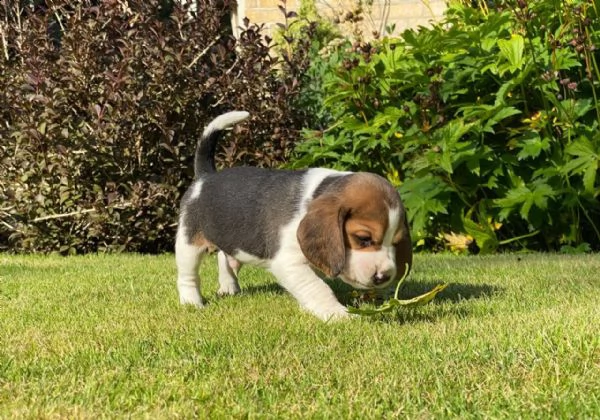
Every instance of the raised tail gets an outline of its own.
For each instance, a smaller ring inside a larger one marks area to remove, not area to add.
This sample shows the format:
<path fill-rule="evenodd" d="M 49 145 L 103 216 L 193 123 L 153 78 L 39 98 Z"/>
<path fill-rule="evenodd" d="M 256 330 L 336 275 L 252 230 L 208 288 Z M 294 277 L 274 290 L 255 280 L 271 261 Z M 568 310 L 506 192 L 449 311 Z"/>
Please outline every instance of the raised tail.
<path fill-rule="evenodd" d="M 216 171 L 215 161 L 216 145 L 221 136 L 221 132 L 225 129 L 249 117 L 249 113 L 245 111 L 231 111 L 217 117 L 206 126 L 196 148 L 194 167 L 195 177 L 198 178 L 203 173 L 212 172 Z"/>

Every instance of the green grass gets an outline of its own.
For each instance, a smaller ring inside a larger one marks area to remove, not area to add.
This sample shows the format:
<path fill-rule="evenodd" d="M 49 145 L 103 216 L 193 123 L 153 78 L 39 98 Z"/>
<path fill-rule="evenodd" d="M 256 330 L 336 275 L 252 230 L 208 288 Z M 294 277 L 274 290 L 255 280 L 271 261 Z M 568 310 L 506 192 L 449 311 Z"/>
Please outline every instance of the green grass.
<path fill-rule="evenodd" d="M 432 418 L 545 418 L 600 417 L 600 255 L 563 256 L 532 254 L 481 257 L 458 257 L 447 255 L 418 255 L 402 297 L 414 296 L 441 282 L 453 283 L 430 305 L 392 317 L 366 318 L 327 324 L 301 311 L 294 300 L 278 288 L 266 272 L 245 266 L 240 277 L 244 295 L 218 299 L 215 259 L 205 260 L 205 291 L 209 304 L 203 311 L 178 305 L 173 256 L 145 256 L 129 255 L 76 257 L 0 256 L 0 418 L 192 418 Z M 341 297 L 348 300 L 348 289 L 335 284 Z"/>

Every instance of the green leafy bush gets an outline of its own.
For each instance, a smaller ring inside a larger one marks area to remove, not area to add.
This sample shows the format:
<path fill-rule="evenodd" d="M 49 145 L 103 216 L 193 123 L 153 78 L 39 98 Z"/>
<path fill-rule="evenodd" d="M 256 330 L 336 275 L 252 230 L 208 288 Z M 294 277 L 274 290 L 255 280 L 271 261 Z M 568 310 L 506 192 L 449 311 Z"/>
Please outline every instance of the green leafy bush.
<path fill-rule="evenodd" d="M 503 245 L 551 249 L 588 243 L 594 249 L 600 249 L 599 161 L 600 151 L 600 122 L 598 46 L 600 23 L 593 1 L 579 0 L 570 3 L 520 0 L 498 3 L 493 11 L 454 3 L 450 6 L 443 21 L 433 27 L 407 31 L 399 38 L 368 43 L 359 42 L 339 48 L 339 65 L 324 78 L 324 107 L 335 122 L 323 130 L 305 132 L 305 141 L 297 147 L 296 167 L 317 165 L 381 173 L 398 186 L 407 208 L 417 244 L 437 248 L 445 234 L 457 234 L 474 239 L 480 251 L 491 252 Z"/>
<path fill-rule="evenodd" d="M 296 63 L 285 68 L 285 73 L 294 75 L 298 81 L 299 90 L 293 101 L 294 108 L 301 113 L 305 126 L 316 127 L 323 127 L 331 122 L 329 113 L 324 110 L 323 103 L 323 78 L 332 70 L 331 55 L 325 52 L 331 44 L 343 42 L 343 38 L 337 27 L 333 23 L 319 15 L 314 0 L 304 0 L 300 2 L 298 13 L 288 10 L 286 0 L 282 0 L 280 6 L 284 14 L 284 23 L 279 23 L 274 36 L 275 44 L 275 51 L 284 63 Z M 299 69 L 301 72 L 294 72 L 293 69 Z"/>
<path fill-rule="evenodd" d="M 228 2 L 197 1 L 198 10 L 192 13 L 178 2 L 159 0 L 116 0 L 112 1 L 50 2 L 47 9 L 20 6 L 28 2 L 0 2 L 0 81 L 0 249 L 70 253 L 105 250 L 156 252 L 172 249 L 179 198 L 192 179 L 194 146 L 206 122 L 228 109 L 247 109 L 253 120 L 236 128 L 242 134 L 223 144 L 219 152 L 220 165 L 228 166 L 235 162 L 263 166 L 275 166 L 287 161 L 303 117 L 290 105 L 299 89 L 296 74 L 301 74 L 303 64 L 292 61 L 280 64 L 270 53 L 270 46 L 258 27 L 246 24 L 239 41 L 230 36 Z"/>

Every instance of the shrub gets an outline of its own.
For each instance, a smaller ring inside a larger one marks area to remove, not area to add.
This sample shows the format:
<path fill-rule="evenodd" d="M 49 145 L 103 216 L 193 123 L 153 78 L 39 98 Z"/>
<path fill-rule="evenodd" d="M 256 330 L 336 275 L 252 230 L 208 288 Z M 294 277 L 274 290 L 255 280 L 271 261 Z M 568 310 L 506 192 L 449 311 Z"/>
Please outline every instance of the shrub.
<path fill-rule="evenodd" d="M 109 250 L 156 252 L 172 249 L 179 197 L 192 179 L 194 146 L 205 124 L 216 115 L 231 109 L 245 109 L 253 115 L 251 121 L 236 128 L 240 135 L 221 146 L 218 163 L 224 167 L 236 163 L 275 167 L 288 159 L 303 117 L 290 106 L 299 84 L 289 70 L 302 74 L 293 61 L 281 65 L 270 53 L 270 46 L 258 27 L 246 24 L 239 41 L 232 38 L 228 25 L 229 2 L 199 2 L 195 14 L 176 1 L 113 0 L 109 1 L 51 2 L 47 9 L 28 7 L 20 9 L 17 2 L 0 2 L 1 39 L 0 46 L 0 249 L 70 253 Z"/>
<path fill-rule="evenodd" d="M 382 173 L 398 186 L 407 208 L 415 239 L 419 245 L 437 247 L 444 236 L 465 241 L 472 237 L 481 251 L 490 252 L 503 245 L 551 249 L 588 243 L 600 250 L 600 206 L 598 201 L 600 141 L 598 42 L 600 23 L 592 1 L 580 0 L 568 4 L 552 2 L 499 2 L 493 11 L 457 4 L 450 6 L 443 21 L 429 29 L 408 30 L 399 38 L 370 43 L 360 42 L 338 52 L 343 58 L 324 84 L 324 105 L 336 123 L 323 130 L 305 132 L 305 143 L 298 146 L 294 166 L 317 165 Z"/>

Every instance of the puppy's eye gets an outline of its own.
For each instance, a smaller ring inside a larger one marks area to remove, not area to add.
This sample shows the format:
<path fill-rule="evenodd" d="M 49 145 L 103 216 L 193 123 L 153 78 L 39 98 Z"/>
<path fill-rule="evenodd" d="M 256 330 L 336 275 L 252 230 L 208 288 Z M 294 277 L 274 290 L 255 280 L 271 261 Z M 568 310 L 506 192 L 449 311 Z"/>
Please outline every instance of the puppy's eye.
<path fill-rule="evenodd" d="M 372 239 L 370 236 L 366 235 L 354 235 L 360 247 L 365 248 L 371 246 L 373 243 Z"/>

